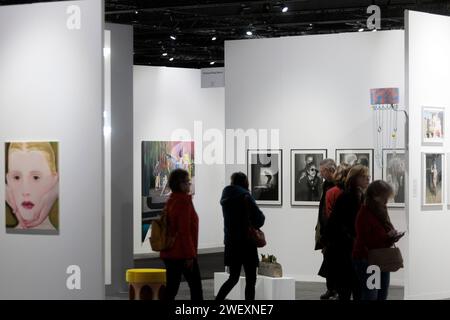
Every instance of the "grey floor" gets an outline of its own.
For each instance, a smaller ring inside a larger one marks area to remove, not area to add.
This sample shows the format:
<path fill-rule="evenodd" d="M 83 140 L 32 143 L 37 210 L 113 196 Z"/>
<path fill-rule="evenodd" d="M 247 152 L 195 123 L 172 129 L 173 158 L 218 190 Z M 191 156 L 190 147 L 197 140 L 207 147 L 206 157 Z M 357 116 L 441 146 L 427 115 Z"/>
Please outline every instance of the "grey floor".
<path fill-rule="evenodd" d="M 320 295 L 325 292 L 325 283 L 307 282 L 296 282 L 296 300 L 319 300 Z M 203 290 L 205 300 L 214 300 L 214 279 L 206 279 L 202 280 Z M 391 286 L 389 292 L 388 300 L 403 300 L 404 289 L 401 287 Z M 177 296 L 177 300 L 189 300 L 190 296 L 189 289 L 186 282 L 182 282 Z M 107 297 L 107 299 L 129 299 L 126 293 L 113 297 Z"/>

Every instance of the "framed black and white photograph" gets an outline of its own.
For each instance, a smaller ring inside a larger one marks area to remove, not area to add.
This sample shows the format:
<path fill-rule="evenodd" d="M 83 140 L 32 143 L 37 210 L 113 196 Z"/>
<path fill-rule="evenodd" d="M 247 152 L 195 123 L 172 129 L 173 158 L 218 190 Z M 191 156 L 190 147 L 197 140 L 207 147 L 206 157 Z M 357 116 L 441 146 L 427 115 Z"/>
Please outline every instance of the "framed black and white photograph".
<path fill-rule="evenodd" d="M 422 107 L 422 145 L 442 145 L 444 140 L 444 108 L 430 107 Z"/>
<path fill-rule="evenodd" d="M 322 189 L 323 179 L 320 175 L 319 169 L 321 161 L 327 158 L 327 149 L 291 149 L 291 205 L 318 205 L 322 194 Z"/>
<path fill-rule="evenodd" d="M 383 162 L 382 179 L 388 183 L 392 188 L 394 193 L 393 198 L 389 201 L 387 205 L 391 207 L 405 207 L 405 184 L 406 162 L 406 158 L 405 149 L 383 149 L 382 152 Z"/>
<path fill-rule="evenodd" d="M 374 154 L 374 149 L 336 149 L 336 159 L 335 159 L 337 166 L 341 163 L 346 163 L 352 166 L 358 164 L 364 165 L 369 168 L 370 180 L 373 181 L 374 169 L 374 160 L 373 162 Z"/>
<path fill-rule="evenodd" d="M 282 150 L 248 150 L 247 159 L 247 172 L 250 185 L 250 190 L 257 203 L 261 205 L 282 205 Z"/>
<path fill-rule="evenodd" d="M 444 153 L 422 153 L 422 206 L 438 206 L 443 205 L 444 201 L 444 185 L 443 181 L 444 175 Z"/>

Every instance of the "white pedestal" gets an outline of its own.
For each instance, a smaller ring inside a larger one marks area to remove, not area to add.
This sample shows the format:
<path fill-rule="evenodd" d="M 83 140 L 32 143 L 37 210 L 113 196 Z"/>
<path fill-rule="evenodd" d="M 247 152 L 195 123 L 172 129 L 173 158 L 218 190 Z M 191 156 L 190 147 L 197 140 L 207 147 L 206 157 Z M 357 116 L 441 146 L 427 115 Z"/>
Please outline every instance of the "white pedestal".
<path fill-rule="evenodd" d="M 255 300 L 295 300 L 295 279 L 290 277 L 275 278 L 258 275 L 255 288 Z M 245 277 L 241 276 L 237 284 L 227 296 L 227 299 L 236 300 L 245 300 Z M 214 272 L 214 294 L 216 297 L 221 285 L 229 278 L 229 274 L 225 272 Z"/>

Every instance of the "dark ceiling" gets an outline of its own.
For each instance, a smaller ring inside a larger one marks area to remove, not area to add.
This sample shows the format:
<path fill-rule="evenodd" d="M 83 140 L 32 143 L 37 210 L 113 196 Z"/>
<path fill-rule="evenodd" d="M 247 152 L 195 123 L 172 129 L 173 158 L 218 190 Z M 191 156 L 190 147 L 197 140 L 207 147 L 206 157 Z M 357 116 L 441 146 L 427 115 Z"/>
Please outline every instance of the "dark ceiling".
<path fill-rule="evenodd" d="M 275 37 L 346 32 L 356 32 L 366 26 L 366 21 L 369 15 L 366 10 L 369 5 L 375 4 L 381 7 L 381 26 L 382 30 L 403 29 L 404 23 L 404 10 L 408 9 L 446 15 L 450 15 L 450 1 L 428 0 L 417 1 L 405 0 L 364 1 L 342 0 L 290 0 L 282 1 L 260 0 L 237 1 L 197 0 L 105 0 L 105 18 L 106 22 L 134 25 L 134 63 L 140 65 L 166 66 L 199 68 L 224 65 L 224 40 Z M 39 2 L 45 1 L 20 1 L 0 0 L 0 5 Z M 284 14 L 281 9 L 284 4 L 290 8 Z M 252 31 L 252 36 L 247 35 L 246 31 Z M 174 35 L 175 39 L 169 37 Z"/>

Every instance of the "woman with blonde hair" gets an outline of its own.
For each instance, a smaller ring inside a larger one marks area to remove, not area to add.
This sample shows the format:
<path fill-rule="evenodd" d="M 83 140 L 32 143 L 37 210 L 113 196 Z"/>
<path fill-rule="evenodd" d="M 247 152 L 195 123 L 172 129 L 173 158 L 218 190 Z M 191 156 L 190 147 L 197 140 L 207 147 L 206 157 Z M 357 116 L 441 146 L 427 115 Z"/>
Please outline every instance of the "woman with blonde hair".
<path fill-rule="evenodd" d="M 8 223 L 8 214 L 7 217 L 7 228 L 58 230 L 58 179 L 57 162 L 54 148 L 50 142 L 16 142 L 7 144 L 6 201 L 8 205 L 7 209 L 14 217 L 17 222 L 11 221 L 11 215 Z"/>
<path fill-rule="evenodd" d="M 367 167 L 363 165 L 354 165 L 350 170 L 345 181 L 345 190 L 337 199 L 326 228 L 326 236 L 328 243 L 329 265 L 328 270 L 330 274 L 336 281 L 336 288 L 340 300 L 349 300 L 352 295 L 355 301 L 360 299 L 359 282 L 353 266 L 352 255 L 353 245 L 355 237 L 355 224 L 356 216 L 364 200 L 364 193 L 370 181 L 369 171 Z"/>
<path fill-rule="evenodd" d="M 340 163 L 336 170 L 332 176 L 332 180 L 334 185 L 326 191 L 325 197 L 324 216 L 324 227 L 326 230 L 326 225 L 329 218 L 332 213 L 336 201 L 338 197 L 342 194 L 344 190 L 345 180 L 348 173 L 350 169 L 350 165 L 346 163 Z M 322 252 L 324 257 L 323 262 L 320 269 L 318 274 L 326 279 L 327 292 L 319 298 L 323 300 L 329 299 L 334 300 L 337 298 L 336 281 L 333 277 L 333 273 L 328 271 L 329 265 L 329 255 L 327 247 L 328 245 L 327 240 L 325 236 L 322 242 L 323 246 Z"/>
<path fill-rule="evenodd" d="M 333 177 L 335 185 L 334 187 L 327 191 L 326 196 L 326 208 L 325 212 L 328 219 L 332 213 L 335 204 L 338 197 L 343 193 L 346 179 L 351 167 L 348 163 L 340 163 Z"/>

